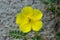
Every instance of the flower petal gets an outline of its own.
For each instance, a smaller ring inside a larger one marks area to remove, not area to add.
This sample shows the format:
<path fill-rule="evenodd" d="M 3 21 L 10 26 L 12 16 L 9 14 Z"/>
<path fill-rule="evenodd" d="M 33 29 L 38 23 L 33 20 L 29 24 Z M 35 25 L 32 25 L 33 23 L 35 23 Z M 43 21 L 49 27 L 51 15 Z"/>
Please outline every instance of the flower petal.
<path fill-rule="evenodd" d="M 28 7 L 24 7 L 22 10 L 22 13 L 26 16 L 28 16 L 32 15 L 33 11 L 33 10 L 31 6 L 26 6 Z"/>
<path fill-rule="evenodd" d="M 28 23 L 28 18 L 23 16 L 22 13 L 18 13 L 16 17 L 16 24 L 19 24 L 17 25 L 22 24 Z"/>
<path fill-rule="evenodd" d="M 32 22 L 31 27 L 32 25 L 32 30 L 37 31 L 39 31 L 42 27 L 42 21 L 34 21 L 36 22 Z"/>
<path fill-rule="evenodd" d="M 19 27 L 20 31 L 24 32 L 22 33 L 27 33 L 31 31 L 31 25 L 29 24 L 23 24 L 25 25 L 20 25 Z"/>
<path fill-rule="evenodd" d="M 41 19 L 43 15 L 41 11 L 37 9 L 34 9 L 33 11 L 33 15 L 31 17 L 32 20 L 37 21 L 35 20 L 40 20 Z"/>

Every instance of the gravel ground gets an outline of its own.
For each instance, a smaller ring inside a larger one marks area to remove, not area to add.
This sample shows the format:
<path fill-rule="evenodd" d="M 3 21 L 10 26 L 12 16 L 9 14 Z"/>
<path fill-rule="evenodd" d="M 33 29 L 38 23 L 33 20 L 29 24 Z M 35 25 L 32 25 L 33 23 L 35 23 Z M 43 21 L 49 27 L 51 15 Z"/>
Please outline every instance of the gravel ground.
<path fill-rule="evenodd" d="M 17 13 L 21 11 L 20 10 L 24 7 L 28 5 L 30 5 L 34 8 L 38 8 L 39 9 L 43 12 L 44 16 L 42 20 L 43 20 L 44 24 L 43 25 L 43 31 L 40 33 L 42 37 L 46 37 L 46 40 L 55 40 L 54 37 L 55 37 L 54 30 L 54 25 L 56 24 L 56 20 L 59 18 L 55 19 L 51 19 L 55 17 L 54 14 L 55 13 L 50 12 L 46 13 L 44 8 L 45 4 L 44 5 L 41 1 L 37 0 L 32 1 L 34 0 L 0 0 L 0 40 L 19 40 L 19 39 L 11 39 L 7 36 L 9 36 L 9 31 L 11 30 L 15 30 L 16 29 L 17 31 L 18 28 L 16 24 L 15 23 L 15 18 Z M 33 33 L 29 33 L 28 36 L 31 35 L 33 35 Z M 21 38 L 20 40 L 23 40 Z M 31 39 L 30 38 L 30 40 L 31 40 Z"/>

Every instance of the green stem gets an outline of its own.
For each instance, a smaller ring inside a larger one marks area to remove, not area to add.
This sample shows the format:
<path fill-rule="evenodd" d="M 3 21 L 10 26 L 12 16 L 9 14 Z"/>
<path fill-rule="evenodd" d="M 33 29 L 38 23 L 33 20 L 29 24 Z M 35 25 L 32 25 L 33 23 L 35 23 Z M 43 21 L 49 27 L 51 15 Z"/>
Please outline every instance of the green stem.
<path fill-rule="evenodd" d="M 35 32 L 35 40 L 37 40 L 38 34 L 38 32 Z"/>

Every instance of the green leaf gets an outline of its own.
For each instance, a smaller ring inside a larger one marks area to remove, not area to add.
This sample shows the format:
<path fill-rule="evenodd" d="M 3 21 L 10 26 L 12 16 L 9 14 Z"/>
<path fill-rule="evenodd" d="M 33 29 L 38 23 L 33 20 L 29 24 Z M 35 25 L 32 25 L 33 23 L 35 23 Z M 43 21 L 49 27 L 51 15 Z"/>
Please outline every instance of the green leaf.
<path fill-rule="evenodd" d="M 20 39 L 18 38 L 24 37 L 29 33 L 25 33 L 18 31 L 20 30 L 13 30 L 9 32 L 10 37 L 13 38 Z"/>
<path fill-rule="evenodd" d="M 49 4 L 49 2 L 42 2 L 45 4 Z"/>
<path fill-rule="evenodd" d="M 27 40 L 25 37 L 23 40 Z"/>
<path fill-rule="evenodd" d="M 49 4 L 49 1 L 47 0 L 43 0 L 41 1 L 45 4 Z"/>
<path fill-rule="evenodd" d="M 14 30 L 13 30 L 9 32 L 10 37 L 12 38 L 16 38 L 17 39 L 21 37 L 22 36 L 20 31 Z"/>
<path fill-rule="evenodd" d="M 50 7 L 49 5 L 48 10 L 52 11 L 53 13 L 55 11 L 55 7 L 54 4 L 50 4 Z"/>
<path fill-rule="evenodd" d="M 43 0 L 41 1 L 45 4 L 51 4 L 56 3 L 57 0 Z"/>
<path fill-rule="evenodd" d="M 60 32 L 59 32 L 55 35 L 57 35 L 58 39 L 60 39 Z"/>
<path fill-rule="evenodd" d="M 36 36 L 38 37 L 31 38 L 34 40 L 42 40 L 40 36 Z"/>
<path fill-rule="evenodd" d="M 50 0 L 51 3 L 55 3 L 57 0 Z"/>

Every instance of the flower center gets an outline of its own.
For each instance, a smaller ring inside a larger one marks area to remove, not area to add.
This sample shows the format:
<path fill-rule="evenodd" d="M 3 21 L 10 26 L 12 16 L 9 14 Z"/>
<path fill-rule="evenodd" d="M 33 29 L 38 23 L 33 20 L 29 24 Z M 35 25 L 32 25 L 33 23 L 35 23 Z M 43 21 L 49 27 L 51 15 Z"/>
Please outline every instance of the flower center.
<path fill-rule="evenodd" d="M 28 18 L 29 19 L 29 23 L 32 21 L 30 20 L 32 19 Z"/>
<path fill-rule="evenodd" d="M 29 24 L 31 21 L 31 19 L 29 19 Z"/>

